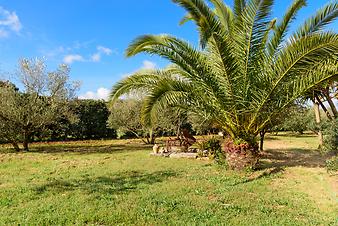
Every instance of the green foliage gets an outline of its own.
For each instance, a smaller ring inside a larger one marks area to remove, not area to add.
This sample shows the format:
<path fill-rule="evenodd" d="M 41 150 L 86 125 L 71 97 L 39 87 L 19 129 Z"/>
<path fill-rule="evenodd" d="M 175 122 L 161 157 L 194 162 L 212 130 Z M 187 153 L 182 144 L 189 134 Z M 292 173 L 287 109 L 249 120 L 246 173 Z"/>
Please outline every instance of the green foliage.
<path fill-rule="evenodd" d="M 211 118 L 207 116 L 203 117 L 201 117 L 198 115 L 191 113 L 189 113 L 188 116 L 188 121 L 190 125 L 191 123 L 192 130 L 198 135 L 207 135 L 211 133 L 212 134 L 216 134 L 220 131 L 222 131 L 222 130 L 215 121 Z"/>
<path fill-rule="evenodd" d="M 130 137 L 136 137 L 141 138 L 147 143 L 154 143 L 156 137 L 166 135 L 168 136 L 177 134 L 182 127 L 189 126 L 187 120 L 187 116 L 185 112 L 180 110 L 171 108 L 172 109 L 167 108 L 161 109 L 156 116 L 153 117 L 154 124 L 150 126 L 144 123 L 141 115 L 143 104 L 143 99 L 124 99 L 116 102 L 111 106 L 110 113 L 111 111 L 108 121 L 109 126 L 120 132 L 121 135 L 130 135 Z M 126 136 L 123 137 L 127 138 Z"/>
<path fill-rule="evenodd" d="M 328 172 L 337 172 L 338 170 L 338 157 L 337 155 L 332 157 L 326 161 L 326 167 Z"/>
<path fill-rule="evenodd" d="M 221 145 L 222 141 L 221 139 L 213 136 L 213 137 L 197 142 L 197 144 L 196 145 L 200 152 L 199 151 L 199 156 L 202 157 L 210 157 L 208 158 L 216 161 L 216 162 L 220 164 L 224 164 L 225 162 L 225 158 L 224 154 L 221 149 Z M 205 154 L 204 151 L 207 151 Z"/>
<path fill-rule="evenodd" d="M 284 113 L 284 118 L 282 122 L 278 126 L 280 130 L 287 131 L 298 132 L 296 133 L 302 134 L 306 131 L 309 130 L 318 132 L 318 125 L 316 125 L 315 115 L 313 110 L 307 107 L 299 106 L 300 105 L 295 105 L 289 108 L 288 107 L 288 111 L 285 115 Z"/>
<path fill-rule="evenodd" d="M 134 134 L 134 136 L 142 136 L 146 129 L 144 127 L 141 121 L 141 114 L 140 116 L 141 108 L 141 102 L 137 100 L 129 99 L 131 100 L 122 100 L 115 103 L 114 104 L 110 109 L 110 114 L 108 120 L 108 125 L 112 128 L 120 132 L 125 133 L 130 132 Z"/>
<path fill-rule="evenodd" d="M 73 138 L 78 139 L 93 139 L 112 138 L 116 138 L 116 133 L 114 129 L 108 128 L 107 121 L 110 113 L 106 104 L 104 100 L 77 100 L 71 103 L 71 109 L 77 116 L 79 120 L 75 123 L 71 124 L 70 133 L 69 135 Z"/>
<path fill-rule="evenodd" d="M 23 142 L 24 149 L 28 152 L 28 143 L 32 141 L 37 134 L 41 134 L 47 131 L 48 127 L 62 118 L 66 118 L 71 120 L 75 117 L 69 109 L 69 101 L 73 99 L 79 83 L 69 82 L 69 73 L 70 69 L 65 65 L 61 65 L 54 71 L 48 72 L 44 61 L 36 59 L 36 60 L 21 59 L 19 63 L 19 69 L 15 74 L 23 89 L 19 91 L 15 86 L 7 85 L 3 85 L 4 83 L 0 86 L 0 97 L 1 101 L 0 110 L 0 136 L 4 137 L 8 143 L 12 143 L 14 148 L 19 152 L 18 142 Z"/>
<path fill-rule="evenodd" d="M 323 130 L 324 140 L 323 151 L 329 153 L 338 154 L 338 118 L 336 119 L 331 120 L 333 121 L 328 121 L 324 124 L 323 128 L 325 129 Z"/>
<path fill-rule="evenodd" d="M 271 18 L 273 1 L 265 0 L 235 1 L 232 9 L 222 1 L 216 0 L 210 1 L 213 7 L 203 0 L 176 0 L 174 1 L 188 12 L 184 21 L 190 20 L 196 23 L 200 39 L 200 46 L 194 47 L 184 40 L 168 35 L 145 35 L 138 38 L 130 44 L 126 52 L 128 57 L 143 53 L 155 54 L 168 60 L 173 64 L 167 68 L 152 70 L 141 70 L 119 82 L 114 86 L 111 95 L 112 103 L 121 96 L 134 90 L 143 91 L 146 95 L 142 113 L 146 123 L 150 125 L 157 113 L 162 109 L 174 106 L 184 109 L 197 115 L 203 120 L 211 120 L 215 122 L 235 140 L 239 138 L 249 143 L 255 142 L 254 138 L 262 131 L 267 129 L 276 118 L 307 91 L 336 76 L 338 69 L 338 34 L 324 30 L 325 26 L 336 19 L 338 15 L 338 3 L 330 2 L 291 34 L 287 32 L 298 11 L 305 5 L 305 1 L 295 0 L 281 19 L 275 19 Z"/>

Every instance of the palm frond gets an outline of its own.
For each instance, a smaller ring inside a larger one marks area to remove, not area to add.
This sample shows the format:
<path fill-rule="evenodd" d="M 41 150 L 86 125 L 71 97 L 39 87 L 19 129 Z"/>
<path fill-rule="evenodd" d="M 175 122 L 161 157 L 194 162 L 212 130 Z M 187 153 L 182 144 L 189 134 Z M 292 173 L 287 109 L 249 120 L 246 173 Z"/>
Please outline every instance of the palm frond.
<path fill-rule="evenodd" d="M 215 13 L 217 16 L 219 20 L 225 29 L 225 30 L 231 34 L 231 30 L 233 26 L 234 14 L 231 8 L 226 4 L 225 4 L 223 0 L 208 0 L 214 5 L 215 9 Z"/>
<path fill-rule="evenodd" d="M 308 36 L 321 31 L 327 25 L 335 20 L 338 16 L 338 2 L 336 1 L 332 1 L 325 5 L 324 7 L 317 11 L 315 15 L 306 20 L 304 24 L 294 33 L 293 38 L 296 39 L 301 38 L 305 36 Z"/>
<path fill-rule="evenodd" d="M 170 69 L 166 70 L 166 69 L 162 70 L 141 70 L 128 77 L 123 79 L 114 85 L 110 94 L 110 102 L 114 103 L 117 99 L 123 95 L 135 90 L 148 90 L 150 89 L 158 83 L 158 81 L 165 80 L 171 77 L 172 73 Z"/>
<path fill-rule="evenodd" d="M 270 55 L 274 55 L 276 51 L 280 45 L 284 40 L 286 34 L 290 26 L 292 21 L 295 19 L 296 15 L 301 8 L 305 6 L 306 6 L 306 0 L 295 0 L 292 4 L 288 9 L 282 20 L 277 24 L 274 30 L 274 32 L 269 43 L 268 48 Z"/>
<path fill-rule="evenodd" d="M 155 113 L 162 108 L 175 106 L 213 119 L 234 138 L 239 137 L 244 139 L 254 136 L 269 123 L 275 115 L 310 89 L 337 76 L 338 34 L 331 32 L 323 32 L 323 28 L 337 17 L 337 3 L 331 2 L 320 10 L 286 41 L 288 30 L 297 13 L 305 4 L 306 0 L 294 0 L 281 21 L 271 18 L 273 0 L 234 0 L 233 11 L 221 0 L 172 0 L 187 11 L 187 15 L 182 22 L 191 20 L 196 23 L 200 37 L 200 47 L 194 47 L 185 41 L 169 35 L 144 35 L 133 41 L 126 51 L 128 57 L 141 53 L 146 53 L 162 57 L 170 61 L 174 65 L 163 70 L 140 71 L 116 84 L 111 94 L 111 101 L 115 100 L 122 95 L 133 90 L 145 90 L 146 101 L 143 110 L 144 119 L 150 124 Z M 211 3 L 214 8 L 208 6 L 207 1 Z"/>
<path fill-rule="evenodd" d="M 267 108 L 272 100 L 278 99 L 280 102 L 281 96 L 275 95 L 281 93 L 275 91 L 280 88 L 284 96 L 289 95 L 288 91 L 283 89 L 283 84 L 295 80 L 299 76 L 307 73 L 309 69 L 314 64 L 323 60 L 336 58 L 338 53 L 338 35 L 327 32 L 319 35 L 309 36 L 302 38 L 291 43 L 282 50 L 274 64 L 274 73 L 270 75 L 270 82 L 271 86 L 267 86 L 262 94 L 258 99 L 262 100 L 259 105 L 254 107 L 256 111 L 255 117 L 253 117 L 250 126 L 252 126 L 262 110 Z M 276 103 L 270 106 L 276 107 Z"/>
<path fill-rule="evenodd" d="M 173 0 L 173 1 L 181 6 L 186 9 L 192 19 L 194 20 L 198 27 L 200 31 L 200 44 L 203 49 L 206 46 L 207 42 L 214 32 L 218 32 L 225 33 L 225 31 L 215 14 L 208 6 L 203 0 Z"/>

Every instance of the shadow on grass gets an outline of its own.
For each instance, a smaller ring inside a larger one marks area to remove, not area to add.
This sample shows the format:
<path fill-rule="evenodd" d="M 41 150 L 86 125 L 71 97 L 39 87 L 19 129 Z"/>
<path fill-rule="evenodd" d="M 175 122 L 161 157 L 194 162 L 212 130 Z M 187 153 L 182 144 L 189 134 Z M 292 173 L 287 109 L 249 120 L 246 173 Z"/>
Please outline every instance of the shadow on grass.
<path fill-rule="evenodd" d="M 32 147 L 29 152 L 38 153 L 76 153 L 80 154 L 99 153 L 113 153 L 126 151 L 130 152 L 131 151 L 141 151 L 149 149 L 150 151 L 151 147 L 150 145 L 136 144 L 117 144 L 113 145 L 100 145 L 88 146 L 66 145 L 65 146 L 59 145 L 48 146 L 36 147 Z"/>
<path fill-rule="evenodd" d="M 258 174 L 252 174 L 254 175 L 247 178 L 244 180 L 237 182 L 233 184 L 232 185 L 232 186 L 236 186 L 240 184 L 244 184 L 248 183 L 265 178 L 267 178 L 282 172 L 284 172 L 284 168 L 280 167 L 276 167 L 272 168 L 262 169 L 263 171 Z"/>
<path fill-rule="evenodd" d="M 264 151 L 260 160 L 258 167 L 258 169 L 278 168 L 289 167 L 295 167 L 299 166 L 304 167 L 325 167 L 325 159 L 327 158 L 318 151 L 305 149 L 297 149 L 293 148 L 291 149 L 273 149 Z"/>
<path fill-rule="evenodd" d="M 316 135 L 312 133 L 302 133 L 304 134 L 297 133 L 293 133 L 289 132 L 291 133 L 280 133 L 276 134 L 272 133 L 267 135 L 266 138 L 267 139 L 271 138 L 272 137 L 276 138 L 277 140 L 278 138 L 279 137 L 292 137 L 301 138 L 312 137 L 316 137 Z"/>
<path fill-rule="evenodd" d="M 145 186 L 154 184 L 162 182 L 166 180 L 170 177 L 175 177 L 179 175 L 177 172 L 168 170 L 170 171 L 159 171 L 152 173 L 146 173 L 138 171 L 129 171 L 118 174 L 113 177 L 105 177 L 86 178 L 78 180 L 54 180 L 34 188 L 32 189 L 38 194 L 42 194 L 48 192 L 64 192 L 69 191 L 80 190 L 89 193 L 114 194 L 127 193 L 137 189 L 141 189 Z"/>

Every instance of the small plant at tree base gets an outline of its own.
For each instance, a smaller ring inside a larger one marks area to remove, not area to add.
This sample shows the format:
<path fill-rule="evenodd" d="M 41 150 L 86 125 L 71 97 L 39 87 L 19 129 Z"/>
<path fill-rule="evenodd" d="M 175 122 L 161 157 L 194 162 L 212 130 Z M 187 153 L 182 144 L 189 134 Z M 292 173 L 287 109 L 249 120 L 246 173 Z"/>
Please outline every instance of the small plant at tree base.
<path fill-rule="evenodd" d="M 208 152 L 209 150 L 208 156 L 209 158 L 214 159 L 217 153 L 221 152 L 221 141 L 215 137 L 213 137 L 208 140 L 207 139 L 206 145 Z"/>
<path fill-rule="evenodd" d="M 331 158 L 326 161 L 326 167 L 328 172 L 338 172 L 338 156 L 335 156 Z"/>
<path fill-rule="evenodd" d="M 223 164 L 221 159 L 225 159 L 225 157 L 221 149 L 221 140 L 215 137 L 213 137 L 207 140 L 201 141 L 196 144 L 199 150 L 198 152 L 198 156 L 201 157 L 207 157 L 211 160 L 215 160 L 218 163 Z"/>
<path fill-rule="evenodd" d="M 199 150 L 203 152 L 205 150 L 207 150 L 207 141 L 205 140 L 201 141 L 200 141 L 195 144 Z"/>

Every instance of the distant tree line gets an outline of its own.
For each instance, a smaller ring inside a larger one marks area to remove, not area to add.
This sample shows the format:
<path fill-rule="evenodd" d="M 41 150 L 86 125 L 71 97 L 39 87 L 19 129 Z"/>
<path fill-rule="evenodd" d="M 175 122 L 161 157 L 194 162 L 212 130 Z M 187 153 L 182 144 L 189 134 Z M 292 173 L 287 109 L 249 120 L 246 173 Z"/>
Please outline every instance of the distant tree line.
<path fill-rule="evenodd" d="M 119 100 L 112 105 L 103 100 L 80 100 L 75 96 L 79 87 L 78 83 L 69 81 L 69 68 L 65 65 L 61 65 L 54 71 L 47 71 L 45 63 L 41 60 L 30 60 L 24 59 L 19 62 L 19 69 L 16 73 L 16 78 L 20 81 L 19 88 L 9 81 L 0 81 L 0 143 L 11 143 L 16 151 L 20 150 L 19 143 L 27 151 L 29 142 L 42 141 L 55 141 L 101 139 L 130 138 L 139 138 L 146 144 L 154 144 L 157 138 L 163 136 L 178 136 L 183 129 L 188 129 L 191 134 L 198 135 L 215 134 L 221 132 L 226 135 L 217 122 L 207 115 L 202 117 L 184 109 L 171 107 L 164 108 L 152 115 L 152 124 L 146 123 L 142 115 L 144 98 L 140 95 L 131 95 Z M 337 111 L 332 100 L 337 97 L 337 82 L 332 82 L 324 87 L 317 87 L 312 97 L 310 93 L 304 98 L 288 106 L 287 110 L 273 118 L 261 133 L 261 148 L 263 148 L 264 135 L 268 132 L 277 133 L 283 131 L 290 131 L 302 134 L 306 131 L 311 131 L 319 135 L 323 135 L 326 145 L 323 149 L 332 150 L 337 149 L 338 144 Z M 329 107 L 323 104 L 330 98 Z M 312 100 L 314 104 L 309 106 L 308 100 Z M 321 106 L 322 110 L 318 112 L 317 106 Z M 318 113 L 321 117 L 318 122 Z"/>

